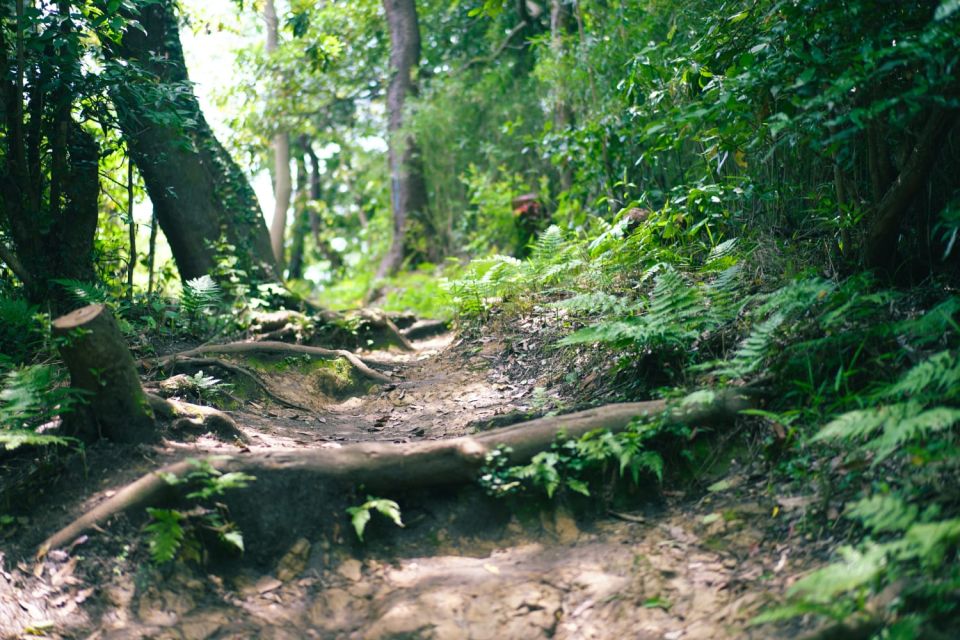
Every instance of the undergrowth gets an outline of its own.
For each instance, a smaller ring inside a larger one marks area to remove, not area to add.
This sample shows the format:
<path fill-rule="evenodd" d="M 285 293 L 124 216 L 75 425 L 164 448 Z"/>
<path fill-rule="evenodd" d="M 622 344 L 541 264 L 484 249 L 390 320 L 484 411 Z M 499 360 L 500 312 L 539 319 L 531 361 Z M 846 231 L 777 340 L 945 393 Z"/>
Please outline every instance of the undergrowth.
<path fill-rule="evenodd" d="M 796 582 L 784 602 L 766 611 L 754 623 L 771 623 L 806 615 L 844 623 L 866 619 L 881 629 L 877 638 L 918 638 L 923 629 L 946 629 L 958 619 L 956 547 L 960 541 L 960 498 L 955 481 L 960 463 L 956 429 L 960 419 L 960 298 L 943 279 L 906 290 L 891 287 L 868 274 L 827 278 L 808 270 L 764 278 L 765 289 L 749 274 L 772 265 L 758 264 L 750 242 L 714 237 L 670 250 L 653 233 L 657 220 L 632 230 L 624 223 L 596 222 L 590 231 L 573 235 L 551 226 L 534 242 L 527 260 L 496 256 L 475 260 L 449 288 L 465 326 L 486 322 L 496 313 L 510 317 L 533 313 L 551 316 L 562 332 L 553 349 L 618 364 L 610 371 L 630 373 L 629 397 L 682 396 L 693 390 L 732 386 L 756 389 L 769 399 L 763 408 L 747 412 L 760 421 L 770 478 L 802 487 L 819 486 L 847 504 L 834 528 L 846 531 L 847 542 L 836 550 L 836 561 Z M 502 496 L 541 491 L 547 496 L 593 493 L 613 476 L 635 483 L 663 478 L 665 450 L 692 450 L 691 429 L 670 430 L 644 419 L 621 433 L 594 432 L 578 440 L 561 440 L 523 466 L 511 466 L 504 449 L 492 452 L 478 480 L 491 495 Z"/>

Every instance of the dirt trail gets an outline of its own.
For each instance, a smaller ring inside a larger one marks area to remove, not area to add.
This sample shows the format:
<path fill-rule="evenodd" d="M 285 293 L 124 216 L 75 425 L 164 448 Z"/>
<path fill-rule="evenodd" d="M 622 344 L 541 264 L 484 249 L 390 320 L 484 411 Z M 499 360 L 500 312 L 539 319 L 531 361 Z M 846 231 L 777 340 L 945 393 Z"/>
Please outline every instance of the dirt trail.
<path fill-rule="evenodd" d="M 788 544 L 801 503 L 771 503 L 760 481 L 733 465 L 729 490 L 693 502 L 667 491 L 630 512 L 579 520 L 565 507 L 511 510 L 471 488 L 397 497 L 404 509 L 405 530 L 374 521 L 366 544 L 358 543 L 342 512 L 314 515 L 334 521 L 300 539 L 291 534 L 284 552 L 254 561 L 198 568 L 179 563 L 158 570 L 145 562 L 144 546 L 129 546 L 136 527 L 123 521 L 68 552 L 54 552 L 40 564 L 23 561 L 0 573 L 0 632 L 5 637 L 25 637 L 32 631 L 54 637 L 207 639 L 212 638 L 643 638 L 686 639 L 772 637 L 769 628 L 759 632 L 745 626 L 768 596 L 783 592 L 785 576 L 798 570 Z M 293 369 L 273 372 L 267 380 L 273 390 L 308 406 L 309 412 L 253 401 L 232 414 L 251 441 L 249 448 L 339 446 L 345 443 L 374 440 L 400 442 L 465 435 L 475 422 L 533 409 L 535 379 L 515 381 L 496 368 L 500 346 L 494 339 L 470 345 L 455 344 L 449 335 L 418 343 L 416 353 L 376 352 L 371 356 L 394 364 L 398 382 L 322 400 L 311 383 Z M 204 435 L 189 443 L 172 443 L 141 453 L 144 459 L 115 461 L 102 484 L 66 491 L 66 512 L 75 514 L 105 498 L 131 477 L 177 458 L 237 452 L 238 447 Z M 65 520 L 63 511 L 39 519 L 38 529 Z M 109 467 L 109 458 L 92 451 L 92 464 Z M 248 549 L 258 544 L 257 534 L 246 531 Z"/>

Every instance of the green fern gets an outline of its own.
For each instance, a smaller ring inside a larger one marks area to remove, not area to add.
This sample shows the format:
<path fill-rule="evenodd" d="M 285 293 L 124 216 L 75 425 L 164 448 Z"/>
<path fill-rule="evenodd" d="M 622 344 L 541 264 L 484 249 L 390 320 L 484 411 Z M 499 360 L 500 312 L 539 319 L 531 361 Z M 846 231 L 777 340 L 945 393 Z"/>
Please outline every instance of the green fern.
<path fill-rule="evenodd" d="M 95 283 L 73 279 L 54 279 L 53 282 L 63 287 L 72 300 L 77 303 L 82 305 L 95 304 L 107 304 L 111 302 L 110 294 L 99 283 Z"/>
<path fill-rule="evenodd" d="M 904 531 L 917 521 L 919 513 L 918 506 L 907 503 L 899 497 L 891 495 L 874 495 L 863 499 L 850 506 L 847 511 L 847 516 L 861 521 L 867 529 L 879 533 Z"/>
<path fill-rule="evenodd" d="M 181 512 L 170 509 L 146 508 L 152 520 L 144 529 L 148 535 L 148 545 L 151 557 L 155 563 L 162 564 L 173 560 L 177 555 L 183 543 L 185 536 L 185 531 L 182 522 L 185 517 Z"/>
<path fill-rule="evenodd" d="M 882 546 L 868 543 L 863 549 L 848 547 L 842 547 L 838 550 L 842 560 L 814 572 L 796 583 L 788 593 L 792 597 L 803 596 L 806 600 L 824 604 L 832 601 L 840 595 L 859 589 L 868 587 L 880 577 L 887 564 L 887 550 Z"/>
<path fill-rule="evenodd" d="M 68 446 L 75 445 L 76 441 L 70 438 L 46 434 L 40 434 L 31 430 L 21 429 L 0 429 L 0 443 L 6 450 L 12 450 L 22 446 L 26 446 L 41 447 L 53 445 L 60 446 Z"/>
<path fill-rule="evenodd" d="M 530 261 L 532 265 L 543 265 L 554 264 L 563 253 L 564 239 L 561 229 L 556 225 L 551 225 L 539 235 L 532 247 L 530 255 Z"/>
<path fill-rule="evenodd" d="M 196 317 L 203 313 L 216 308 L 222 304 L 222 293 L 218 284 L 208 275 L 206 275 L 185 281 L 181 298 L 181 309 L 191 317 Z"/>
<path fill-rule="evenodd" d="M 624 314 L 630 309 L 631 305 L 624 297 L 598 291 L 597 292 L 581 293 L 561 301 L 551 304 L 552 307 L 575 313 L 592 315 L 597 314 Z"/>
<path fill-rule="evenodd" d="M 952 296 L 937 305 L 919 317 L 901 322 L 895 327 L 897 332 L 904 335 L 914 344 L 920 347 L 926 347 L 936 342 L 942 341 L 951 329 L 956 334 L 960 334 L 960 328 L 954 318 L 960 311 L 960 296 Z"/>
<path fill-rule="evenodd" d="M 4 354 L 16 362 L 21 362 L 39 347 L 42 339 L 41 330 L 42 325 L 37 318 L 38 309 L 24 300 L 17 298 L 0 297 L 0 354 Z"/>
<path fill-rule="evenodd" d="M 865 439 L 890 428 L 894 429 L 904 421 L 920 414 L 923 408 L 922 404 L 912 401 L 905 403 L 901 403 L 847 412 L 832 420 L 813 437 L 814 442 L 829 440 L 856 441 Z"/>
<path fill-rule="evenodd" d="M 768 319 L 756 325 L 748 336 L 740 344 L 722 368 L 716 370 L 717 374 L 733 378 L 743 378 L 759 369 L 766 361 L 768 356 L 775 346 L 774 336 L 786 319 L 782 313 L 773 313 Z"/>
<path fill-rule="evenodd" d="M 960 392 L 960 359 L 955 352 L 947 351 L 942 351 L 928 358 L 915 366 L 902 376 L 899 381 L 884 391 L 882 395 L 888 398 L 903 396 L 914 397 L 923 394 L 942 394 L 943 398 L 955 398 Z"/>
<path fill-rule="evenodd" d="M 60 385 L 57 370 L 48 365 L 33 365 L 13 369 L 5 374 L 0 392 L 0 442 L 9 450 L 25 445 L 39 446 L 54 445 L 68 445 L 72 443 L 72 439 L 54 435 L 35 433 L 39 427 L 52 424 L 62 415 L 68 413 L 80 401 L 80 394 L 76 390 Z"/>

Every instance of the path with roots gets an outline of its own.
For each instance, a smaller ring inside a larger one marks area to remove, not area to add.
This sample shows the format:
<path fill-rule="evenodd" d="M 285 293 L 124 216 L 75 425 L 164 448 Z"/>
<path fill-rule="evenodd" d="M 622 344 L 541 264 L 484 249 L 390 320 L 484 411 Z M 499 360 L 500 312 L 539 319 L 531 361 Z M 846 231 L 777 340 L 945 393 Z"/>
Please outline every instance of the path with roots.
<path fill-rule="evenodd" d="M 122 515 L 37 562 L 9 555 L 0 576 L 0 637 L 22 637 L 33 633 L 55 638 L 469 638 L 662 638 L 666 640 L 771 637 L 771 631 L 746 626 L 762 605 L 785 590 L 786 575 L 797 573 L 800 556 L 789 544 L 803 502 L 768 498 L 764 482 L 734 463 L 725 477 L 728 488 L 693 500 L 667 487 L 638 498 L 635 510 L 583 516 L 562 505 L 514 508 L 485 497 L 475 486 L 399 491 L 405 529 L 374 518 L 365 543 L 357 540 L 342 507 L 365 496 L 363 489 L 345 498 L 305 486 L 296 475 L 230 507 L 243 529 L 248 552 L 240 559 L 153 567 L 148 561 L 138 518 Z M 235 456 L 282 448 L 338 448 L 357 442 L 408 443 L 467 435 L 537 409 L 538 366 L 503 368 L 502 344 L 494 337 L 468 343 L 447 334 L 415 343 L 416 351 L 383 351 L 366 354 L 382 364 L 394 382 L 373 384 L 331 383 L 329 371 L 278 356 L 268 362 L 230 359 L 257 370 L 272 393 L 288 401 L 285 407 L 268 396 L 245 395 L 229 413 L 245 436 L 246 443 L 224 441 L 208 434 L 183 433 L 131 454 L 105 446 L 89 451 L 87 472 L 66 479 L 57 503 L 31 524 L 35 531 L 49 532 L 114 495 L 129 480 L 176 460 L 220 454 Z"/>

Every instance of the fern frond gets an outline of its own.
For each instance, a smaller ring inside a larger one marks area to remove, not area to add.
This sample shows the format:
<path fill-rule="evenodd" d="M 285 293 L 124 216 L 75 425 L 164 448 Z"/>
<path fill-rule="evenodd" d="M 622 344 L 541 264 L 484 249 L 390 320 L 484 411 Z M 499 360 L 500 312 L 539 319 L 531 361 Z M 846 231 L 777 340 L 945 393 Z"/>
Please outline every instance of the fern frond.
<path fill-rule="evenodd" d="M 738 238 L 731 238 L 713 247 L 709 253 L 704 264 L 705 270 L 714 270 L 718 267 L 722 268 L 731 261 L 737 248 L 739 242 Z"/>
<path fill-rule="evenodd" d="M 952 296 L 934 307 L 919 317 L 899 323 L 896 329 L 911 338 L 913 342 L 919 346 L 925 346 L 941 340 L 951 329 L 955 334 L 960 332 L 960 328 L 954 318 L 960 311 L 960 296 Z"/>
<path fill-rule="evenodd" d="M 833 282 L 818 278 L 802 280 L 797 280 L 765 296 L 763 303 L 755 310 L 758 316 L 765 317 L 774 312 L 779 312 L 788 318 L 797 313 L 810 309 L 823 300 L 837 288 Z"/>
<path fill-rule="evenodd" d="M 44 414 L 46 404 L 45 395 L 52 385 L 54 374 L 52 366 L 34 365 L 12 370 L 5 375 L 0 396 L 0 426 L 13 429 L 22 429 L 28 427 L 32 421 Z"/>
<path fill-rule="evenodd" d="M 626 320 L 606 321 L 583 328 L 565 337 L 558 342 L 558 346 L 570 346 L 574 345 L 600 343 L 612 345 L 627 346 L 633 343 L 646 343 L 655 335 L 640 317 Z"/>
<path fill-rule="evenodd" d="M 960 391 L 960 359 L 953 351 L 942 351 L 919 363 L 904 374 L 897 383 L 891 386 L 882 394 L 886 397 L 909 396 L 918 396 L 924 394 L 943 394 L 949 397 L 955 397 Z"/>
<path fill-rule="evenodd" d="M 0 429 L 0 443 L 6 450 L 12 450 L 24 445 L 40 447 L 52 445 L 63 446 L 69 446 L 75 443 L 75 439 L 47 434 L 39 434 L 31 430 L 25 429 Z"/>
<path fill-rule="evenodd" d="M 775 334 L 786 319 L 781 313 L 774 313 L 771 317 L 754 327 L 750 334 L 742 341 L 732 356 L 721 369 L 716 370 L 717 374 L 734 378 L 742 378 L 758 369 L 765 361 L 775 344 L 774 339 Z"/>
<path fill-rule="evenodd" d="M 880 576 L 886 565 L 887 553 L 886 549 L 878 544 L 866 545 L 864 551 L 843 546 L 839 551 L 843 561 L 825 567 L 814 572 L 796 583 L 788 592 L 793 597 L 800 595 L 813 602 L 828 603 L 840 595 L 868 585 Z"/>
<path fill-rule="evenodd" d="M 569 298 L 551 304 L 552 307 L 576 313 L 589 314 L 625 314 L 631 306 L 624 297 L 597 291 L 587 293 L 581 293 Z"/>
<path fill-rule="evenodd" d="M 208 275 L 206 275 L 185 281 L 181 298 L 181 307 L 188 315 L 195 316 L 208 310 L 215 308 L 221 304 L 222 299 L 220 286 Z"/>
<path fill-rule="evenodd" d="M 904 544 L 902 548 L 902 557 L 915 559 L 927 566 L 938 566 L 944 561 L 947 551 L 960 541 L 960 518 L 951 519 L 927 523 L 917 523 L 911 526 L 904 536 Z"/>
<path fill-rule="evenodd" d="M 562 251 L 564 240 L 563 234 L 560 228 L 556 225 L 551 225 L 539 235 L 531 250 L 531 262 L 536 263 L 548 263 L 553 262 Z"/>
<path fill-rule="evenodd" d="M 847 516 L 861 521 L 866 528 L 878 533 L 904 531 L 917 521 L 920 509 L 915 505 L 909 504 L 900 498 L 892 495 L 873 495 L 854 503 L 847 511 Z"/>
<path fill-rule="evenodd" d="M 960 421 L 960 409 L 939 406 L 899 420 L 886 420 L 884 424 L 884 430 L 881 436 L 870 441 L 864 445 L 865 449 L 877 451 L 876 464 L 891 455 L 907 443 L 924 439 L 937 432 L 945 431 Z"/>
<path fill-rule="evenodd" d="M 83 305 L 92 304 L 105 304 L 110 301 L 110 297 L 107 291 L 97 283 L 88 282 L 72 279 L 55 279 L 52 281 L 63 287 L 73 300 L 78 303 Z"/>
<path fill-rule="evenodd" d="M 898 423 L 921 413 L 922 405 L 917 402 L 909 402 L 877 407 L 869 409 L 851 411 L 843 414 L 833 420 L 825 426 L 813 437 L 813 441 L 834 440 L 857 440 L 871 435 L 882 429 L 889 423 Z"/>
<path fill-rule="evenodd" d="M 181 522 L 185 517 L 177 510 L 152 508 L 146 508 L 153 521 L 144 528 L 148 535 L 148 546 L 154 562 L 163 563 L 171 561 L 175 558 L 183 543 L 185 533 Z"/>

